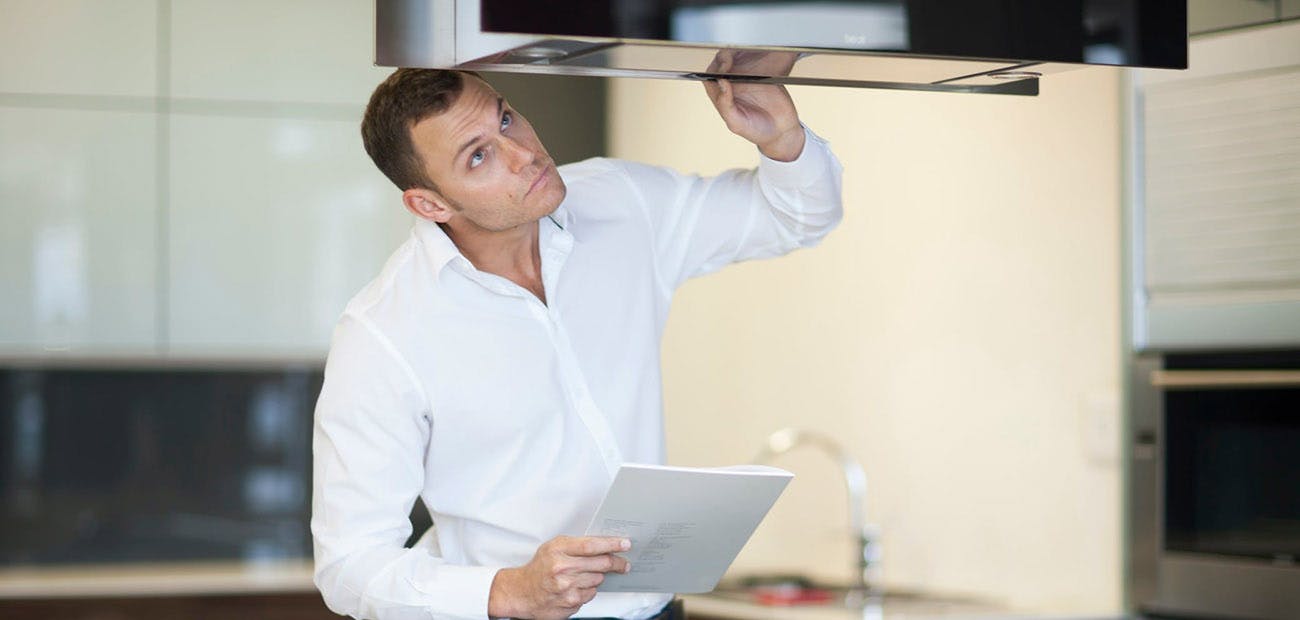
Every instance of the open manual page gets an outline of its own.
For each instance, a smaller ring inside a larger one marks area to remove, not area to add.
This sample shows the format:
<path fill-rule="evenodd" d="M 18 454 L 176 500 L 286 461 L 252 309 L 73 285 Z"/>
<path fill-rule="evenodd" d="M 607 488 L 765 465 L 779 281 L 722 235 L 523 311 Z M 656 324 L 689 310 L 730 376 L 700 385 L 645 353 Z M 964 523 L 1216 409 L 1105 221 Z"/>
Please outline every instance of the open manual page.
<path fill-rule="evenodd" d="M 626 464 L 621 466 L 587 530 L 587 535 L 627 537 L 633 545 L 624 555 L 632 565 L 628 574 L 608 573 L 598 590 L 603 592 L 698 593 L 711 591 L 794 475 L 779 468 L 751 465 L 716 468 L 695 468 Z"/>

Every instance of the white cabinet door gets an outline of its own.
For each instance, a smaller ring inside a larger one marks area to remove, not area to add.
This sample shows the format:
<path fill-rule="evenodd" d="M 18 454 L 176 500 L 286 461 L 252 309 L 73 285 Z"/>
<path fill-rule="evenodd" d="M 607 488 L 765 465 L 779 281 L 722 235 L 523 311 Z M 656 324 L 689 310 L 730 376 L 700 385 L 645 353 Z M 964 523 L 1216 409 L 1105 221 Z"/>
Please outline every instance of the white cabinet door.
<path fill-rule="evenodd" d="M 0 247 L 0 355 L 41 355 L 51 351 L 75 354 L 152 354 L 156 345 L 157 216 L 156 121 L 152 112 L 119 112 L 0 107 Z"/>
<path fill-rule="evenodd" d="M 38 354 L 51 349 L 113 354 L 242 359 L 321 358 L 327 350 L 331 330 L 348 299 L 380 270 L 385 259 L 409 234 L 410 221 L 396 189 L 373 167 L 360 144 L 359 121 L 370 92 L 392 69 L 373 67 L 373 3 L 363 0 L 0 0 L 0 197 L 0 354 Z M 561 160 L 597 155 L 603 142 L 603 83 L 514 76 L 498 80 L 538 125 Z"/>
<path fill-rule="evenodd" d="M 331 329 L 350 297 L 379 272 L 384 260 L 408 234 L 411 219 L 402 206 L 399 192 L 372 166 L 361 146 L 356 121 L 174 115 L 171 127 L 171 172 L 168 258 L 169 353 L 182 356 L 319 358 L 327 351 Z"/>
<path fill-rule="evenodd" d="M 374 67 L 374 3 L 364 0 L 173 0 L 171 11 L 171 93 L 174 97 L 231 100 L 364 104 L 373 88 L 393 69 Z"/>
<path fill-rule="evenodd" d="M 170 94 L 175 98 L 170 119 L 170 174 L 168 246 L 167 327 L 169 354 L 186 357 L 321 358 L 327 350 L 331 330 L 348 299 L 381 269 L 384 260 L 407 235 L 410 223 L 397 190 L 373 167 L 362 147 L 358 129 L 362 111 L 372 89 L 392 70 L 373 67 L 373 3 L 351 0 L 173 0 L 170 17 Z"/>
<path fill-rule="evenodd" d="M 157 131 L 151 103 L 157 87 L 157 2 L 153 0 L 0 0 L 0 165 L 0 356 L 59 355 L 153 354 L 157 344 L 155 284 L 157 280 Z"/>
<path fill-rule="evenodd" d="M 157 41 L 157 1 L 151 0 L 0 0 L 0 92 L 10 93 L 77 94 L 126 96 L 153 96 L 156 91 Z"/>

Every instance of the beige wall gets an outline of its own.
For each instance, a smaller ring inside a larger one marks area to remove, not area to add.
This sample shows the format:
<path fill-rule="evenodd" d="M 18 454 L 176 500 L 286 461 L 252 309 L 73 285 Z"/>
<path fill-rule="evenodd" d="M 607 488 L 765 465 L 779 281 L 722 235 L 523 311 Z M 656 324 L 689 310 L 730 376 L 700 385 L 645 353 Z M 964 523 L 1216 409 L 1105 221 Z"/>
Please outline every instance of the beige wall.
<path fill-rule="evenodd" d="M 1120 137 L 1117 70 L 1087 69 L 1050 77 L 1037 98 L 799 87 L 791 89 L 805 122 L 830 141 L 845 167 L 846 218 L 822 246 L 778 260 L 741 265 L 687 284 L 679 293 L 663 344 L 670 463 L 693 465 L 746 462 L 768 432 L 789 424 L 837 435 L 864 462 L 871 488 L 867 515 L 882 527 L 885 555 L 881 567 L 885 584 L 988 596 L 1019 607 L 1057 611 L 1111 611 L 1120 608 L 1120 480 L 1117 461 L 1120 345 Z M 706 173 L 754 163 L 753 147 L 725 132 L 698 83 L 615 79 L 610 92 L 611 154 Z M 831 578 L 848 579 L 850 554 L 839 473 L 824 456 L 794 453 L 779 462 L 799 476 L 743 553 L 734 571 L 806 570 Z"/>

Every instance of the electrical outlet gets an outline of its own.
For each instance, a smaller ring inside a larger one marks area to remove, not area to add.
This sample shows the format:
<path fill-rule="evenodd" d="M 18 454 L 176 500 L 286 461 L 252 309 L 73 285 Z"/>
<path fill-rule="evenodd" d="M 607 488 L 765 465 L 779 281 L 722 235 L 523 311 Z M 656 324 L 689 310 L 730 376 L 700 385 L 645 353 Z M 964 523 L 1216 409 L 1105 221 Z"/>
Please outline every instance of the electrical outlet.
<path fill-rule="evenodd" d="M 1120 419 L 1119 394 L 1113 390 L 1093 390 L 1084 395 L 1080 409 L 1080 421 L 1081 443 L 1084 455 L 1089 462 L 1099 466 L 1113 466 L 1118 464 L 1120 452 L 1121 437 L 1119 429 Z"/>

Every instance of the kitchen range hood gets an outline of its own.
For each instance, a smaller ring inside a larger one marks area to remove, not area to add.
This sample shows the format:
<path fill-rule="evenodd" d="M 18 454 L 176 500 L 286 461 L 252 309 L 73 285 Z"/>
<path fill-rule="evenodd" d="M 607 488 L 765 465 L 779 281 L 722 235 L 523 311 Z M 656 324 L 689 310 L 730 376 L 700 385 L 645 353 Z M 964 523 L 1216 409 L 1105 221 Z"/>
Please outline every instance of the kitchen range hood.
<path fill-rule="evenodd" d="M 894 0 L 822 1 L 778 0 L 376 0 L 376 63 L 383 66 L 443 68 L 551 74 L 705 80 L 715 78 L 759 80 L 780 83 L 937 91 L 1037 95 L 1039 77 L 1088 65 L 1103 65 L 1177 69 L 1187 68 L 1186 0 Z"/>

